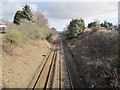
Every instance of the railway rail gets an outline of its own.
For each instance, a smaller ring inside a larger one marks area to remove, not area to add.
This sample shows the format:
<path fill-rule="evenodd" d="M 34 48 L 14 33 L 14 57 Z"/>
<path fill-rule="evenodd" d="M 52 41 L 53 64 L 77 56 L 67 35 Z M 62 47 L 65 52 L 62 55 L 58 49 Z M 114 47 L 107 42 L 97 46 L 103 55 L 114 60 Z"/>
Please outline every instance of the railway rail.
<path fill-rule="evenodd" d="M 37 74 L 36 74 L 28 87 L 28 90 L 30 88 L 34 89 L 33 90 L 37 88 L 44 89 L 44 90 L 50 88 L 48 89 L 53 88 L 53 83 L 55 82 L 54 78 L 56 71 L 55 73 L 57 58 L 58 60 L 57 54 L 58 56 L 58 50 L 59 46 L 57 45 L 52 45 L 48 54 L 48 56 L 47 54 L 44 60 L 40 66 L 37 72 Z M 60 81 L 61 77 L 57 78 L 60 79 L 58 81 L 59 83 L 58 88 L 61 88 L 61 79 Z M 57 71 L 61 72 L 61 67 L 56 68 L 60 70 Z M 61 76 L 61 73 L 58 73 L 58 76 Z M 60 58 L 58 61 L 60 62 Z"/>
<path fill-rule="evenodd" d="M 60 36 L 59 38 L 60 38 L 61 45 L 60 43 L 58 44 L 54 44 L 52 45 L 48 54 L 49 55 L 46 55 L 44 60 L 40 66 L 36 75 L 33 79 L 29 87 L 27 88 L 32 88 L 33 90 L 37 88 L 44 89 L 44 90 L 49 89 L 57 88 L 60 89 L 64 88 L 69 89 L 67 88 L 72 89 L 81 87 L 80 86 L 80 79 L 76 70 L 75 66 L 72 64 L 74 64 L 71 59 L 72 58 L 68 55 L 67 51 L 68 52 L 67 48 L 64 46 L 62 45 L 65 45 L 62 40 Z"/>
<path fill-rule="evenodd" d="M 54 45 L 51 47 L 51 49 L 48 55 L 45 60 L 45 61 L 41 67 L 41 70 L 38 77 L 37 78 L 37 79 L 33 87 L 33 89 L 37 88 L 41 88 L 46 89 L 47 88 L 51 88 L 52 79 L 54 72 L 53 71 L 54 69 L 52 68 L 56 68 L 54 66 L 57 55 L 57 50 L 58 46 Z"/>

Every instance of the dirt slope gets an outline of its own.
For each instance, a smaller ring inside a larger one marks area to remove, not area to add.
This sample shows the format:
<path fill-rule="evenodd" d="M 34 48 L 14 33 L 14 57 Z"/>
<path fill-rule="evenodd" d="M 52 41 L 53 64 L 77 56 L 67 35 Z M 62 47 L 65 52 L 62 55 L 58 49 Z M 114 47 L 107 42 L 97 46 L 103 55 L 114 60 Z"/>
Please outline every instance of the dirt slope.
<path fill-rule="evenodd" d="M 3 87 L 10 88 L 26 88 L 29 84 L 31 82 L 32 78 L 34 75 L 37 69 L 42 62 L 44 57 L 43 54 L 47 54 L 47 53 L 49 49 L 50 45 L 47 41 L 43 40 L 35 40 L 37 41 L 32 41 L 29 45 L 25 45 L 25 46 L 21 48 L 22 47 L 18 47 L 14 49 L 13 48 L 12 54 L 9 55 L 4 52 L 3 51 L 2 66 L 2 70 L 3 68 L 2 75 L 2 76 L 3 81 L 2 79 L 3 86 L 1 87 L 5 88 Z"/>

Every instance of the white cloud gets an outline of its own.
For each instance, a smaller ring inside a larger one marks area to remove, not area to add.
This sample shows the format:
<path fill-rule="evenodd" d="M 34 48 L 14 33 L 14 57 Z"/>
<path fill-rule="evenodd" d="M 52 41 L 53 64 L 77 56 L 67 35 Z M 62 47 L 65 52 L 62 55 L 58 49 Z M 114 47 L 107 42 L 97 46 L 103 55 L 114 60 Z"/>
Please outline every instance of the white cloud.
<path fill-rule="evenodd" d="M 21 10 L 23 5 L 25 4 L 21 3 L 17 3 L 13 2 L 11 3 L 5 2 L 3 3 L 4 7 L 2 9 L 3 19 L 7 20 L 12 21 L 15 14 L 17 10 Z"/>
<path fill-rule="evenodd" d="M 32 13 L 33 12 L 36 12 L 38 10 L 38 6 L 34 4 L 29 4 L 31 8 Z"/>
<path fill-rule="evenodd" d="M 50 25 L 52 25 L 56 27 L 57 27 L 62 30 L 64 28 L 61 26 L 67 26 L 65 25 L 70 23 L 69 22 L 65 22 L 65 21 L 69 21 L 73 18 L 78 18 L 82 17 L 85 21 L 87 25 L 90 22 L 96 20 L 94 19 L 99 19 L 100 21 L 107 20 L 111 18 L 118 17 L 118 3 L 116 2 L 98 2 L 100 3 L 96 2 L 81 2 L 79 3 L 48 3 L 50 4 L 43 7 L 45 8 L 41 8 L 41 11 L 46 13 L 43 14 L 48 18 L 50 19 Z"/>
<path fill-rule="evenodd" d="M 14 2 L 5 2 L 1 4 L 5 5 L 4 6 L 4 8 L 2 8 L 3 19 L 11 21 L 13 21 L 14 16 L 17 10 L 22 10 L 22 9 L 25 4 L 29 4 L 31 8 L 32 13 L 33 12 L 36 12 L 38 7 L 36 6 L 38 5 L 26 3 L 25 2 L 23 3 L 16 2 L 18 3 Z"/>
<path fill-rule="evenodd" d="M 2 3 L 0 3 L 0 16 L 2 16 Z"/>
<path fill-rule="evenodd" d="M 84 2 L 80 3 L 52 3 L 47 6 L 43 8 L 43 11 L 46 11 L 46 14 L 45 15 L 50 18 L 65 19 L 75 18 L 82 17 L 86 18 L 87 17 L 92 17 L 99 16 L 97 17 L 102 16 L 111 16 L 115 14 L 117 14 L 117 3 L 103 3 L 91 2 L 85 3 L 87 2 Z M 112 15 L 109 15 L 110 14 Z"/>
<path fill-rule="evenodd" d="M 59 31 L 63 30 L 69 23 L 70 20 L 68 19 L 61 20 L 59 19 L 48 19 L 49 23 L 50 28 L 51 27 L 54 27 Z"/>
<path fill-rule="evenodd" d="M 10 2 L 113 2 L 113 0 L 1 0 L 0 2 L 7 2 L 5 1 Z M 114 0 L 114 2 L 118 2 L 120 0 Z"/>
<path fill-rule="evenodd" d="M 0 19 L 2 19 L 3 18 L 2 13 L 2 3 L 0 3 Z"/>
<path fill-rule="evenodd" d="M 62 30 L 68 23 L 69 25 L 69 21 L 73 18 L 78 18 L 83 17 L 81 18 L 85 19 L 86 23 L 87 24 L 95 19 L 103 20 L 112 18 L 117 17 L 118 17 L 118 3 L 116 2 L 89 2 L 91 1 L 87 2 L 73 3 L 68 2 L 50 3 L 46 2 L 48 3 L 43 3 L 43 5 L 40 4 L 40 2 L 36 3 L 32 3 L 26 2 L 31 6 L 32 12 L 35 12 L 39 10 L 44 14 L 47 19 L 48 17 L 50 27 L 54 27 L 60 30 Z M 4 18 L 8 20 L 13 20 L 14 15 L 16 11 L 22 8 L 22 6 L 26 4 L 25 2 L 19 3 L 21 2 L 15 2 L 17 3 L 12 2 L 8 3 L 4 2 L 3 5 L 4 3 L 4 8 L 2 9 Z M 103 1 L 107 1 L 109 0 L 105 0 Z M 11 0 L 7 0 L 9 1 Z M 13 0 L 15 1 L 17 0 Z"/>

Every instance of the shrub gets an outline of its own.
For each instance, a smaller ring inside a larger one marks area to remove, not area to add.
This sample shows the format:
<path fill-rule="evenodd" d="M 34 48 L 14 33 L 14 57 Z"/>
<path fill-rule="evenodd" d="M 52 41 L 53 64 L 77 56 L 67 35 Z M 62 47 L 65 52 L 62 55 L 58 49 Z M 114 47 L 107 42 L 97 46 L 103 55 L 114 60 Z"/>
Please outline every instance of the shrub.
<path fill-rule="evenodd" d="M 16 45 L 22 45 L 24 42 L 24 36 L 20 31 L 16 30 L 7 30 L 9 31 L 5 34 L 3 38 L 4 38 L 4 40 L 10 43 L 12 43 Z"/>
<path fill-rule="evenodd" d="M 48 21 L 44 16 L 42 13 L 38 12 L 36 12 L 33 17 L 34 17 L 34 18 L 36 22 L 39 26 L 43 26 L 48 27 Z"/>
<path fill-rule="evenodd" d="M 71 51 L 79 72 L 80 77 L 85 86 L 85 87 L 104 88 L 115 88 L 120 87 L 120 61 L 118 57 L 119 52 L 118 47 L 119 44 L 118 39 L 119 33 L 116 31 L 100 30 L 95 32 L 91 32 L 90 30 L 86 32 L 85 32 L 77 38 L 75 39 L 69 40 L 68 43 L 69 48 Z"/>
<path fill-rule="evenodd" d="M 79 36 L 80 32 L 81 34 L 85 28 L 84 20 L 82 19 L 73 19 L 70 23 L 67 29 L 68 29 L 69 33 L 71 37 L 75 37 Z"/>
<path fill-rule="evenodd" d="M 40 26 L 36 23 L 32 23 L 32 22 L 25 19 L 22 19 L 21 22 L 21 24 L 19 25 L 14 24 L 9 22 L 7 22 L 7 29 L 8 33 L 7 31 L 5 37 L 7 35 L 8 37 L 9 33 L 12 38 L 12 35 L 15 35 L 13 34 L 17 32 L 22 33 L 22 37 L 20 37 L 24 39 L 24 42 L 29 42 L 30 40 L 39 39 L 44 39 L 48 38 L 46 37 L 50 35 L 49 34 L 53 32 L 54 31 L 52 31 L 46 26 L 41 26 L 43 25 Z"/>
<path fill-rule="evenodd" d="M 92 22 L 88 24 L 88 28 L 95 27 L 97 26 L 97 22 Z"/>
<path fill-rule="evenodd" d="M 105 21 L 103 22 L 105 23 L 101 23 L 101 27 L 105 27 L 107 29 L 113 26 L 113 24 L 109 22 Z"/>
<path fill-rule="evenodd" d="M 31 22 L 27 20 L 21 20 L 21 25 L 18 26 L 18 30 L 24 34 L 25 35 L 25 39 L 24 37 L 25 41 L 28 41 L 32 39 L 35 39 L 35 35 L 38 34 L 39 27 L 34 23 Z"/>
<path fill-rule="evenodd" d="M 13 23 L 7 22 L 7 29 L 8 33 L 7 31 L 6 34 L 4 37 L 5 40 L 11 43 L 15 43 L 16 45 L 20 45 L 25 42 L 29 42 L 30 40 L 39 39 L 46 39 L 52 31 L 49 29 L 47 24 L 48 24 L 47 20 L 42 14 L 42 18 L 41 15 L 41 13 L 38 13 L 36 18 L 34 18 L 35 20 L 34 24 L 32 21 L 31 23 L 31 20 L 20 18 L 20 23 L 21 24 L 17 25 Z"/>

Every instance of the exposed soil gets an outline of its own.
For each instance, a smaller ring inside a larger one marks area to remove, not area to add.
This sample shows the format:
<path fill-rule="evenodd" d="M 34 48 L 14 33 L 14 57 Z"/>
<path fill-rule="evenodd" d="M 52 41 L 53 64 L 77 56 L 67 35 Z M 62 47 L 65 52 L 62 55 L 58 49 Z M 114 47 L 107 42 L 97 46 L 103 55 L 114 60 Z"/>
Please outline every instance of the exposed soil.
<path fill-rule="evenodd" d="M 2 63 L 2 87 L 5 88 L 27 88 L 31 81 L 39 66 L 42 62 L 44 58 L 44 55 L 46 55 L 50 47 L 50 44 L 45 40 L 38 40 L 34 41 L 30 41 L 32 42 L 28 45 L 24 45 L 23 47 L 17 47 L 12 50 L 12 54 L 10 54 L 3 52 Z"/>

